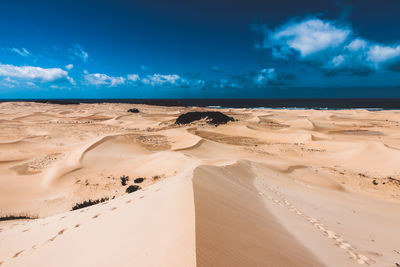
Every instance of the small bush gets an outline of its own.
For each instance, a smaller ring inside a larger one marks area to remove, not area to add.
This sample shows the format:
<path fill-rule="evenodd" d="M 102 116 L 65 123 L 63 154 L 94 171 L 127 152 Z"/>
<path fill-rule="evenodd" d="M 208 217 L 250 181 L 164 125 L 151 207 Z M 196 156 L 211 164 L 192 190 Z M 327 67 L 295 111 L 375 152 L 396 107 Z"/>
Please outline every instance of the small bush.
<path fill-rule="evenodd" d="M 124 175 L 120 177 L 121 182 L 122 186 L 126 186 L 128 181 L 129 181 L 129 176 L 126 176 Z"/>
<path fill-rule="evenodd" d="M 143 182 L 145 178 L 143 178 L 139 177 L 141 178 L 136 178 L 134 181 L 134 183 L 142 183 Z"/>
<path fill-rule="evenodd" d="M 139 110 L 136 108 L 132 108 L 128 110 L 128 112 L 135 113 L 139 113 Z"/>
<path fill-rule="evenodd" d="M 71 210 L 75 210 L 83 208 L 97 204 L 110 200 L 109 199 L 108 197 L 105 197 L 100 199 L 94 200 L 85 200 L 85 201 L 81 203 L 77 203 L 73 206 Z"/>
<path fill-rule="evenodd" d="M 17 220 L 25 219 L 26 220 L 32 219 L 36 219 L 39 217 L 35 215 L 21 214 L 7 214 L 5 215 L 1 215 L 0 217 L 0 221 Z"/>
<path fill-rule="evenodd" d="M 141 187 L 137 185 L 130 185 L 128 188 L 127 186 L 126 193 L 131 193 L 141 189 Z"/>

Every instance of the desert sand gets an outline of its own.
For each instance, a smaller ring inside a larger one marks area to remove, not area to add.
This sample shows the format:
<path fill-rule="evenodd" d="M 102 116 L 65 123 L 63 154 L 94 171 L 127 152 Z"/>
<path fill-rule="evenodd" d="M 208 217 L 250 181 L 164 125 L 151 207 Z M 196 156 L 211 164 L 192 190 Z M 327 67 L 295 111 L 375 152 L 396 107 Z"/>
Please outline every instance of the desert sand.
<path fill-rule="evenodd" d="M 186 125 L 175 125 L 175 120 L 181 114 L 192 110 L 203 111 L 214 109 L 117 104 L 96 104 L 62 105 L 21 102 L 0 103 L 0 216 L 25 216 L 30 218 L 0 221 L 0 266 L 282 266 L 396 266 L 400 261 L 400 111 L 227 109 L 220 110 L 237 120 L 217 127 L 202 120 Z M 109 197 L 108 201 L 71 212 L 75 203 Z M 138 191 L 129 194 L 124 191 L 139 177 L 145 178 Z M 119 181 L 122 175 L 130 176 L 126 186 Z M 127 113 L 129 108 L 138 108 L 140 113 Z"/>

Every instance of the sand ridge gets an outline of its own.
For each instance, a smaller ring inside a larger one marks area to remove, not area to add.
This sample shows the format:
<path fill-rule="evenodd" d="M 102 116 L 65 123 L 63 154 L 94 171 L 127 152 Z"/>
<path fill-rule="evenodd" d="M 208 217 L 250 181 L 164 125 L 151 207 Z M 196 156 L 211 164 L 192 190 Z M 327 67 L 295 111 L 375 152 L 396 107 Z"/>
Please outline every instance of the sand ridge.
<path fill-rule="evenodd" d="M 39 219 L 0 222 L 0 265 L 5 266 L 94 266 L 357 266 L 361 265 L 391 266 L 400 261 L 400 236 L 396 235 L 400 221 L 400 152 L 398 111 L 336 110 L 266 110 L 228 109 L 222 111 L 237 120 L 216 127 L 203 120 L 186 125 L 174 125 L 175 119 L 184 112 L 211 110 L 204 108 L 168 107 L 122 104 L 96 104 L 60 105 L 23 102 L 0 103 L 0 117 L 3 131 L 0 135 L 0 215 L 25 214 Z M 128 185 L 133 185 L 135 177 L 143 177 L 142 190 L 127 195 L 119 179 L 124 175 L 129 176 Z M 109 201 L 76 211 L 69 211 L 75 203 L 108 196 Z M 131 107 L 140 109 L 139 113 L 127 113 Z M 130 262 L 125 255 L 133 255 L 135 262 Z M 86 255 L 81 257 L 67 255 Z"/>

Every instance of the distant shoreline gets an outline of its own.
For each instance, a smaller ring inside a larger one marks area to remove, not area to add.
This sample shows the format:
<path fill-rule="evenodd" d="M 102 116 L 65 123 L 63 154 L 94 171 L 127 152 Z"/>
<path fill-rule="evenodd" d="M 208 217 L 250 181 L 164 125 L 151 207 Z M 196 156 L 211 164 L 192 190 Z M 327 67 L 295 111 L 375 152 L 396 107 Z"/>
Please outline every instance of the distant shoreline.
<path fill-rule="evenodd" d="M 67 105 L 85 103 L 113 103 L 136 104 L 142 104 L 162 106 L 202 107 L 219 108 L 254 108 L 305 109 L 356 109 L 379 110 L 387 110 L 400 109 L 400 98 L 390 99 L 392 98 L 351 98 L 331 99 L 327 98 L 321 99 L 296 99 L 290 98 L 288 99 L 0 99 L 0 102 L 30 102 L 56 104 Z"/>

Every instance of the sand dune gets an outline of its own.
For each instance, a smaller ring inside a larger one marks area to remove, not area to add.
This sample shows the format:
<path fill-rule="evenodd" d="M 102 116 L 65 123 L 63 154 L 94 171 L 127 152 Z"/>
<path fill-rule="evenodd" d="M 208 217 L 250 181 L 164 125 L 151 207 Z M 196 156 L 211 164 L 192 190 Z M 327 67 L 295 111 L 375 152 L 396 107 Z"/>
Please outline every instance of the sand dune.
<path fill-rule="evenodd" d="M 3 218 L 9 215 L 33 217 L 29 219 L 0 221 L 0 265 L 5 266 L 360 266 L 393 266 L 400 261 L 400 237 L 397 233 L 400 222 L 400 140 L 398 111 L 339 110 L 335 111 L 300 110 L 259 110 L 231 109 L 223 111 L 238 120 L 216 127 L 208 124 L 203 120 L 187 125 L 175 125 L 174 121 L 182 112 L 212 109 L 118 104 L 96 104 L 62 105 L 8 102 L 0 104 L 0 214 Z M 108 201 L 79 210 L 69 211 L 77 203 L 108 197 Z M 140 190 L 130 194 L 124 191 L 131 185 L 141 186 Z M 121 176 L 130 176 L 125 187 L 121 182 Z M 126 112 L 133 106 L 141 111 L 134 114 Z"/>
<path fill-rule="evenodd" d="M 196 256 L 197 266 L 310 266 L 318 266 L 322 265 L 316 257 L 306 249 L 288 232 L 282 226 L 265 208 L 261 198 L 253 184 L 254 174 L 247 163 L 241 163 L 225 167 L 202 166 L 196 169 L 194 173 L 193 184 L 196 215 Z"/>

